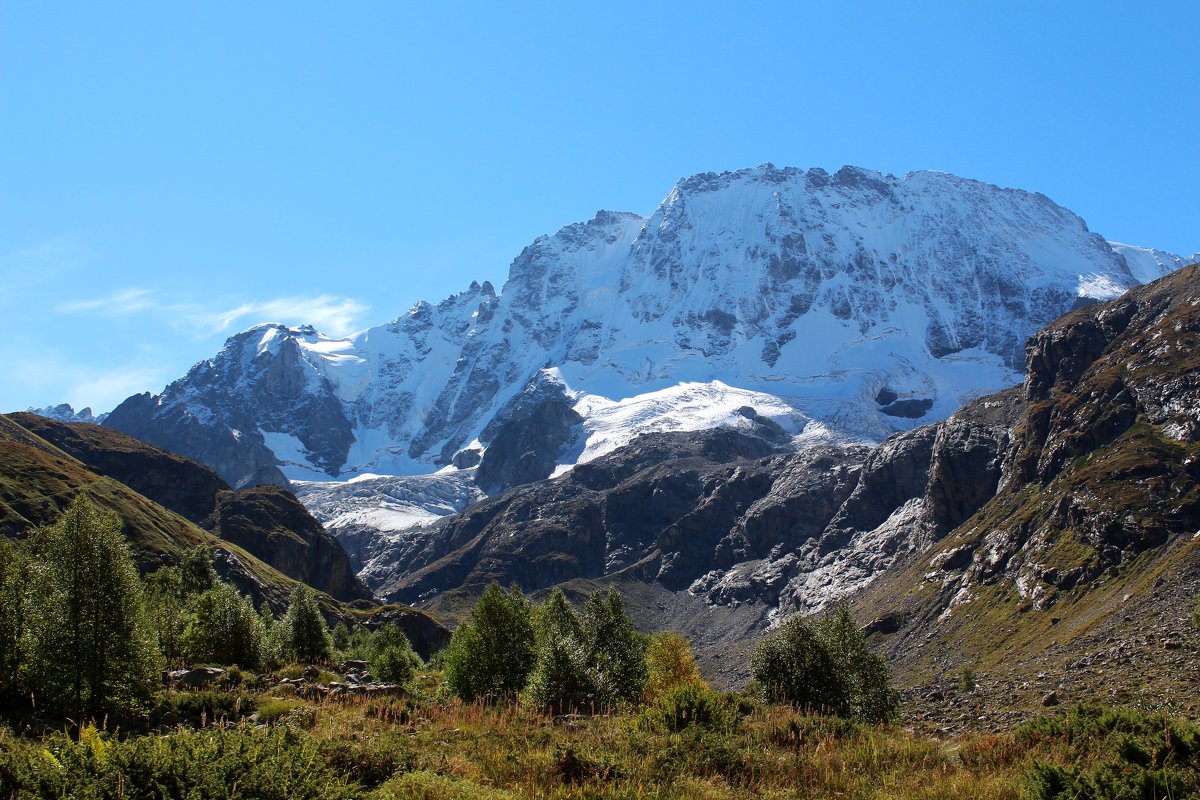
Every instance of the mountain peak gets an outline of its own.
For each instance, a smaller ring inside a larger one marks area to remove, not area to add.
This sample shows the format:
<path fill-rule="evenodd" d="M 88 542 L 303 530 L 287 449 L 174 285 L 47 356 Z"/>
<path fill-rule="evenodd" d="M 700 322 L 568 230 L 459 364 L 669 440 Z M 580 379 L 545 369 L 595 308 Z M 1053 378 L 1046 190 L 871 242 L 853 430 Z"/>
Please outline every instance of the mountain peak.
<path fill-rule="evenodd" d="M 230 338 L 229 353 L 169 388 L 167 402 L 137 406 L 162 415 L 173 402 L 185 419 L 260 446 L 250 460 L 257 471 L 272 456 L 292 478 L 423 473 L 454 462 L 460 451 L 482 452 L 496 420 L 547 367 L 562 378 L 561 396 L 583 419 L 559 466 L 646 430 L 691 430 L 704 415 L 687 403 L 752 405 L 797 434 L 873 441 L 949 415 L 973 397 L 1020 381 L 1027 336 L 1065 311 L 1119 294 L 1148 276 L 1131 270 L 1131 251 L 1117 252 L 1070 211 L 1041 196 L 929 170 L 899 177 L 855 166 L 805 170 L 768 164 L 732 172 L 702 173 L 680 180 L 650 217 L 607 210 L 536 239 L 514 258 L 502 291 L 478 282 L 436 304 L 421 302 L 390 323 L 338 340 L 271 322 Z M 234 484 L 247 475 L 222 473 Z"/>

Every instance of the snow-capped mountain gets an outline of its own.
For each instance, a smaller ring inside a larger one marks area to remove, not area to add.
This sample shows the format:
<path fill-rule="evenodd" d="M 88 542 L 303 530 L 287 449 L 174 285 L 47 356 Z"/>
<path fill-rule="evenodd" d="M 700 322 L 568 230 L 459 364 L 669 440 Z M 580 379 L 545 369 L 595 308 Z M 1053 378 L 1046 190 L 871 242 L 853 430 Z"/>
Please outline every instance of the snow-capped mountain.
<path fill-rule="evenodd" d="M 1109 244 L 1114 251 L 1124 256 L 1131 273 L 1140 283 L 1149 283 L 1181 268 L 1200 261 L 1200 253 L 1193 254 L 1189 259 L 1157 249 L 1141 247 L 1110 241 Z"/>
<path fill-rule="evenodd" d="M 107 413 L 94 414 L 91 407 L 85 407 L 77 412 L 68 402 L 56 405 L 39 408 L 29 408 L 25 411 L 62 422 L 83 422 L 101 424 L 108 417 Z"/>
<path fill-rule="evenodd" d="M 831 175 L 823 170 L 778 169 L 768 165 L 736 172 L 698 175 L 680 181 L 650 217 L 608 212 L 536 240 L 514 260 L 502 292 L 478 283 L 436 305 L 421 303 L 387 324 L 341 339 L 267 323 L 231 337 L 220 352 L 156 395 L 132 396 L 113 412 L 106 424 L 210 464 L 234 485 L 289 479 L 326 480 L 370 474 L 413 475 L 500 459 L 492 445 L 503 440 L 510 461 L 537 447 L 552 447 L 544 474 L 610 451 L 641 432 L 743 424 L 747 407 L 805 438 L 877 441 L 892 432 L 946 417 L 974 397 L 1020 381 L 1027 336 L 1074 306 L 1111 298 L 1175 263 L 1161 253 L 1107 243 L 1074 214 L 1039 194 L 1001 188 L 939 172 L 915 172 L 899 178 L 849 166 Z"/>

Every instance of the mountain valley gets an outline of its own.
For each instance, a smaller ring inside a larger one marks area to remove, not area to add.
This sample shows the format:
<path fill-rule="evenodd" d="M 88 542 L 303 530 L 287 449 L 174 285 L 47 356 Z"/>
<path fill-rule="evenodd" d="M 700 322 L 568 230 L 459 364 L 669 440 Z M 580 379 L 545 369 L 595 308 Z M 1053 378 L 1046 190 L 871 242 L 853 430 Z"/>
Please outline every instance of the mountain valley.
<path fill-rule="evenodd" d="M 455 623 L 490 582 L 513 583 L 540 598 L 557 586 L 578 600 L 597 587 L 617 586 L 643 628 L 672 628 L 690 637 L 704 671 L 720 686 L 744 684 L 749 643 L 789 614 L 817 614 L 841 599 L 852 601 L 876 646 L 888 651 L 917 716 L 946 721 L 947 678 L 968 667 L 995 681 L 971 697 L 1001 717 L 1040 702 L 1044 690 L 1081 695 L 1096 689 L 1071 668 L 1116 647 L 1131 670 L 1105 673 L 1122 693 L 1133 689 L 1138 661 L 1184 669 L 1200 643 L 1186 621 L 1199 579 L 1191 536 L 1199 527 L 1196 269 L 1179 256 L 1107 241 L 1046 197 L 929 171 L 893 177 L 849 166 L 833 173 L 764 167 L 683 179 L 650 217 L 608 212 L 536 240 L 515 259 L 502 292 L 486 282 L 347 339 L 268 322 L 238 334 L 159 395 L 133 395 L 107 416 L 61 406 L 41 411 L 64 422 L 14 414 L 8 421 L 284 571 L 347 601 L 365 597 L 415 606 Z M 203 463 L 184 491 L 162 482 L 160 467 L 113 456 L 133 440 L 96 441 L 116 430 Z M 1189 709 L 1193 676 L 1152 685 L 1159 705 Z M 1162 618 L 1162 637 L 1138 634 L 1132 609 Z"/>

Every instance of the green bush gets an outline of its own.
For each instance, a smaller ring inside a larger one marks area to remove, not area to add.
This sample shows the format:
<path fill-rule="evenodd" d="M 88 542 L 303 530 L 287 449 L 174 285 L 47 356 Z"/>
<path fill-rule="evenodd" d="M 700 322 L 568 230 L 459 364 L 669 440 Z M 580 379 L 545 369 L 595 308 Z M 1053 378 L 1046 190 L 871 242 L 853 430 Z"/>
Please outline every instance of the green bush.
<path fill-rule="evenodd" d="M 328 766 L 341 775 L 354 780 L 369 788 L 377 787 L 398 772 L 411 770 L 416 761 L 407 737 L 400 734 L 362 739 L 342 739 L 325 741 L 321 745 L 322 756 Z"/>
<path fill-rule="evenodd" d="M 516 796 L 507 791 L 481 785 L 468 780 L 422 770 L 407 773 L 397 776 L 382 786 L 374 796 L 379 800 L 510 800 Z"/>
<path fill-rule="evenodd" d="M 839 603 L 815 625 L 797 615 L 786 619 L 777 631 L 761 642 L 752 655 L 751 666 L 753 677 L 768 701 L 789 703 L 797 707 L 875 722 L 886 721 L 894 716 L 898 698 L 890 686 L 890 671 L 885 658 L 867 651 L 865 639 L 845 603 Z"/>
<path fill-rule="evenodd" d="M 404 632 L 396 625 L 387 625 L 374 631 L 370 639 L 367 661 L 372 676 L 379 681 L 402 685 L 408 685 L 423 664 Z"/>
<path fill-rule="evenodd" d="M 1025 789 L 1031 800 L 1066 800 L 1071 797 L 1104 800 L 1140 800 L 1144 798 L 1200 798 L 1200 773 L 1197 769 L 1197 760 L 1200 756 L 1200 728 L 1189 722 L 1124 708 L 1081 705 L 1059 714 L 1040 717 L 1021 726 L 1014 734 L 1017 741 L 1029 747 L 1052 747 L 1064 763 L 1036 760 L 1025 775 Z"/>
<path fill-rule="evenodd" d="M 210 721 L 225 719 L 234 720 L 254 712 L 259 707 L 256 695 L 240 691 L 227 691 L 207 689 L 195 691 L 164 691 L 155 696 L 160 705 L 182 716 L 198 716 L 202 714 Z"/>
<path fill-rule="evenodd" d="M 59 797 L 144 799 L 157 798 L 257 798 L 261 800 L 337 800 L 364 796 L 360 787 L 339 775 L 327 765 L 314 741 L 293 728 L 258 729 L 243 724 L 235 727 L 178 732 L 169 736 L 145 736 L 119 742 L 85 728 L 77 742 L 62 734 L 53 734 L 39 743 L 29 743 L 10 737 L 0 738 L 0 784 L 11 798 Z"/>
<path fill-rule="evenodd" d="M 735 696 L 717 693 L 698 683 L 685 683 L 669 691 L 659 699 L 641 711 L 639 720 L 644 726 L 676 732 L 693 726 L 723 733 L 735 733 L 739 726 L 742 716 L 738 700 Z"/>
<path fill-rule="evenodd" d="M 256 670 L 265 662 L 266 636 L 262 620 L 248 599 L 242 596 L 230 584 L 219 584 L 193 599 L 188 607 L 190 618 L 181 639 L 181 649 L 189 662 L 227 665 L 237 665 Z"/>
<path fill-rule="evenodd" d="M 535 639 L 529 604 L 515 583 L 506 593 L 494 581 L 485 591 L 473 609 L 469 618 L 458 625 L 445 652 L 444 660 L 447 683 L 451 691 L 460 698 L 470 701 L 488 694 L 497 694 L 515 697 L 525 686 L 535 661 Z"/>

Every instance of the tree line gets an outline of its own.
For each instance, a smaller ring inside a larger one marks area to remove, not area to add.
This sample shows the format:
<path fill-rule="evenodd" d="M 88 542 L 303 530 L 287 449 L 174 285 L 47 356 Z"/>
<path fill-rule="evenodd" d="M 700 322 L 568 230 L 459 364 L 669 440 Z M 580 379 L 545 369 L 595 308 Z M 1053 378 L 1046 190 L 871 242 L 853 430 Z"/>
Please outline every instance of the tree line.
<path fill-rule="evenodd" d="M 130 705 L 149 696 L 167 664 L 216 664 L 258 670 L 296 661 L 322 661 L 335 655 L 366 660 L 375 679 L 405 685 L 422 665 L 402 630 L 391 625 L 374 630 L 327 627 L 311 589 L 298 583 L 281 620 L 217 578 L 209 550 L 194 548 L 177 565 L 161 567 L 141 580 L 116 515 L 100 513 L 81 494 L 56 524 L 34 531 L 25 543 L 0 542 L 0 693 L 26 695 L 41 707 L 83 718 Z M 701 679 L 688 641 L 677 634 L 662 632 L 649 636 L 636 630 L 617 591 L 595 592 L 577 612 L 560 589 L 533 604 L 515 585 L 506 590 L 493 582 L 455 630 L 446 649 L 435 656 L 434 666 L 444 669 L 446 691 L 466 701 L 522 701 L 558 711 L 608 708 L 646 701 L 688 706 L 688 714 L 720 706 Z M 759 643 L 751 658 L 752 690 L 760 699 L 873 721 L 890 719 L 897 705 L 885 659 L 870 652 L 847 607 L 842 603 L 816 623 L 794 615 Z"/>
<path fill-rule="evenodd" d="M 165 666 L 188 664 L 211 664 L 256 670 L 295 661 L 319 661 L 334 656 L 334 642 L 311 588 L 296 584 L 286 613 L 278 621 L 265 603 L 258 609 L 231 585 L 218 580 L 210 550 L 198 547 L 186 552 L 178 565 L 161 567 L 141 580 L 117 515 L 98 512 L 84 495 L 78 496 L 56 524 L 34 530 L 24 543 L 0 539 L 0 694 L 28 696 L 36 707 L 84 718 L 131 706 L 148 697 L 159 683 Z M 353 655 L 371 660 L 380 676 L 408 680 L 419 661 L 402 631 L 389 626 L 377 631 L 364 631 L 345 640 Z"/>

